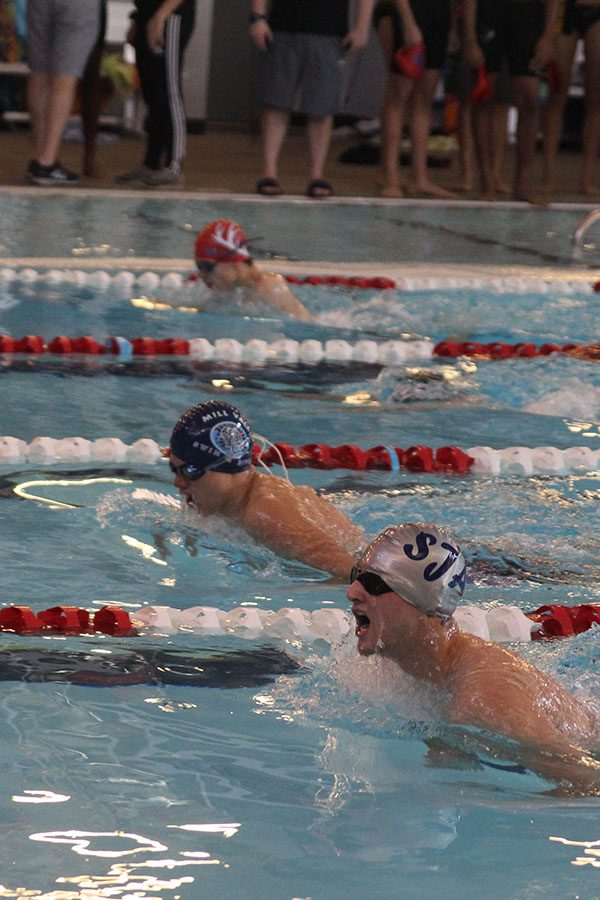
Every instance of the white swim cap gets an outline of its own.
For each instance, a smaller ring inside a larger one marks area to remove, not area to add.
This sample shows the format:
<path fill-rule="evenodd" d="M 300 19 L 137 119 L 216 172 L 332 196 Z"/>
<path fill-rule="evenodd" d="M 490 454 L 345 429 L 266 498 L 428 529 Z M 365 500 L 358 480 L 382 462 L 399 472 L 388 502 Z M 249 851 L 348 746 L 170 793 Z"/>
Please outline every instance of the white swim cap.
<path fill-rule="evenodd" d="M 432 524 L 408 523 L 387 528 L 367 546 L 357 565 L 359 572 L 372 572 L 381 576 L 393 591 L 425 614 L 445 618 L 451 617 L 463 593 L 466 577 L 466 564 L 460 548 L 448 532 Z"/>

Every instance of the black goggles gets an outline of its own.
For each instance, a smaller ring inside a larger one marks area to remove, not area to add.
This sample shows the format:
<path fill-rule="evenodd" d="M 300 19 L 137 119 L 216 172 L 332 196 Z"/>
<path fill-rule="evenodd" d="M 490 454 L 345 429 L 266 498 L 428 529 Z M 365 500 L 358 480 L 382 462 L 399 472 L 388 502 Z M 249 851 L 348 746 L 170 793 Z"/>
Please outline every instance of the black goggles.
<path fill-rule="evenodd" d="M 373 596 L 377 596 L 394 591 L 380 576 L 375 573 L 366 571 L 361 571 L 358 566 L 354 566 L 351 571 L 350 578 L 350 583 L 357 581 L 362 585 L 367 592 Z"/>
<path fill-rule="evenodd" d="M 215 268 L 217 264 L 217 261 L 213 262 L 211 261 L 197 260 L 196 263 L 198 270 L 204 275 L 210 274 Z"/>
<path fill-rule="evenodd" d="M 182 477 L 189 481 L 194 481 L 199 479 L 206 473 L 207 469 L 205 468 L 200 468 L 189 464 L 175 465 L 169 458 L 169 468 L 174 474 Z"/>

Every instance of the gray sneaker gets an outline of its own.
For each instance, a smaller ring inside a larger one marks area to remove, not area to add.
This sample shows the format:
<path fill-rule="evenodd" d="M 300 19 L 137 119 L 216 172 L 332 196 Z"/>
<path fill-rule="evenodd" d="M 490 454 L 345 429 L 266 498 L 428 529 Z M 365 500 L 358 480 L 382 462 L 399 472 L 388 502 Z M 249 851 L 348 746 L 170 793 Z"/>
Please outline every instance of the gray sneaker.
<path fill-rule="evenodd" d="M 148 176 L 154 171 L 142 164 L 134 168 L 133 169 L 115 177 L 115 182 L 119 184 L 130 185 L 144 185 Z"/>
<path fill-rule="evenodd" d="M 183 185 L 183 177 L 180 171 L 175 172 L 168 168 L 163 168 L 159 170 L 154 170 L 149 172 L 144 182 L 145 186 L 150 187 L 177 187 Z"/>

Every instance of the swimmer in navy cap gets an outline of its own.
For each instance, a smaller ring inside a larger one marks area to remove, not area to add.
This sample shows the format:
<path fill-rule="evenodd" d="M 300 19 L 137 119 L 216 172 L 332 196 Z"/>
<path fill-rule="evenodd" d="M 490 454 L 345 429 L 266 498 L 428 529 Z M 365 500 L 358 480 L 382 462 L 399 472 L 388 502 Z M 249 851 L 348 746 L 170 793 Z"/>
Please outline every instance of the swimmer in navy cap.
<path fill-rule="evenodd" d="M 173 428 L 169 448 L 165 453 L 174 476 L 174 486 L 179 489 L 183 501 L 201 516 L 221 516 L 234 526 L 241 527 L 255 540 L 264 544 L 280 556 L 301 561 L 346 581 L 354 561 L 353 554 L 364 541 L 363 531 L 343 513 L 309 487 L 292 484 L 284 478 L 259 472 L 252 463 L 253 442 L 250 424 L 236 407 L 218 399 L 197 405 L 183 414 Z"/>
<path fill-rule="evenodd" d="M 600 726 L 592 710 L 566 691 L 556 679 L 534 667 L 510 649 L 459 630 L 452 615 L 462 595 L 466 578 L 465 560 L 456 541 L 447 531 L 429 523 L 411 523 L 387 528 L 366 547 L 352 571 L 347 595 L 352 604 L 358 652 L 363 656 L 378 654 L 395 662 L 404 672 L 433 687 L 449 722 L 497 733 L 518 743 L 505 754 L 552 781 L 566 781 L 584 791 L 600 792 L 600 759 L 591 758 L 590 753 L 600 754 Z"/>
<path fill-rule="evenodd" d="M 313 318 L 306 308 L 293 294 L 284 278 L 278 274 L 264 271 L 256 265 L 251 256 L 247 238 L 239 223 L 226 219 L 219 219 L 210 223 L 197 234 L 194 255 L 199 276 L 211 290 L 220 293 L 243 289 L 247 302 L 260 301 L 300 320 L 309 321 Z"/>

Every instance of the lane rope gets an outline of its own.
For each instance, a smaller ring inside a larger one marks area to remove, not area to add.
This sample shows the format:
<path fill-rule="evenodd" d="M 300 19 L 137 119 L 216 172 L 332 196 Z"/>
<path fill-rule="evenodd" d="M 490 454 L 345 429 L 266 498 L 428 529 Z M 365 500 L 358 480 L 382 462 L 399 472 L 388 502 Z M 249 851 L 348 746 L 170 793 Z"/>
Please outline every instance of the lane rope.
<path fill-rule="evenodd" d="M 8 335 L 0 335 L 0 354 L 10 355 L 21 354 L 36 356 L 48 354 L 58 356 L 80 355 L 87 356 L 111 356 L 126 360 L 159 356 L 189 357 L 198 361 L 218 360 L 246 363 L 268 362 L 289 363 L 349 362 L 354 361 L 390 366 L 398 365 L 411 360 L 425 360 L 433 357 L 448 358 L 468 357 L 487 360 L 528 359 L 555 354 L 562 354 L 591 361 L 600 361 L 600 343 L 548 342 L 538 345 L 533 342 L 457 342 L 446 340 L 434 344 L 429 340 L 392 340 L 388 341 L 360 340 L 354 343 L 334 338 L 323 342 L 313 339 L 301 341 L 283 338 L 270 343 L 259 339 L 252 339 L 244 343 L 232 338 L 220 338 L 211 343 L 208 339 L 200 337 L 191 339 L 173 338 L 158 339 L 143 337 L 130 339 L 112 336 L 101 342 L 90 336 L 71 337 L 60 335 L 48 341 L 37 335 L 28 335 L 18 338 Z"/>
<path fill-rule="evenodd" d="M 309 643 L 321 640 L 329 644 L 337 644 L 349 634 L 353 620 L 350 614 L 339 608 L 321 608 L 311 613 L 299 608 L 283 607 L 276 612 L 252 607 L 237 607 L 229 611 L 207 606 L 196 606 L 183 610 L 166 606 L 147 606 L 131 615 L 120 607 L 107 604 L 94 613 L 79 607 L 60 605 L 35 613 L 29 606 L 15 606 L 0 608 L 0 631 L 24 634 L 52 633 L 85 635 L 98 633 L 119 637 L 124 636 L 190 634 L 233 636 L 245 639 L 272 638 Z M 575 606 L 545 605 L 530 613 L 525 613 L 515 606 L 496 607 L 489 610 L 474 606 L 459 606 L 453 616 L 461 630 L 493 642 L 527 641 L 572 636 L 600 626 L 600 605 L 584 604 Z"/>
<path fill-rule="evenodd" d="M 566 293 L 597 292 L 600 284 L 584 274 L 579 276 L 564 269 L 541 269 L 533 275 L 523 267 L 521 272 L 512 267 L 487 267 L 484 274 L 471 267 L 451 265 L 443 266 L 413 266 L 383 265 L 383 271 L 373 273 L 373 265 L 352 265 L 357 274 L 346 275 L 325 274 L 315 270 L 327 264 L 306 262 L 292 263 L 275 260 L 260 260 L 261 264 L 283 275 L 289 283 L 311 286 L 344 286 L 382 290 L 393 289 L 406 291 L 448 289 L 471 289 L 484 288 L 502 293 L 557 292 Z M 115 258 L 109 259 L 112 270 L 98 269 L 96 260 L 83 258 L 72 262 L 65 259 L 37 258 L 24 265 L 17 259 L 6 260 L 0 268 L 0 283 L 10 284 L 14 282 L 28 284 L 39 282 L 51 285 L 66 283 L 79 287 L 90 287 L 97 290 L 117 289 L 127 291 L 135 287 L 150 292 L 161 289 L 173 292 L 185 290 L 190 272 L 190 263 L 186 260 L 159 260 L 147 258 L 142 260 Z M 437 267 L 441 274 L 431 274 Z M 284 268 L 296 270 L 287 273 Z"/>
<path fill-rule="evenodd" d="M 424 445 L 414 445 L 406 449 L 382 444 L 364 450 L 353 444 L 333 446 L 327 444 L 311 443 L 296 447 L 288 443 L 278 442 L 266 447 L 255 443 L 253 449 L 253 464 L 269 466 L 284 464 L 286 468 L 345 469 L 363 471 L 398 471 L 402 469 L 415 473 L 446 473 L 500 476 L 507 475 L 563 475 L 572 473 L 583 474 L 600 470 L 600 450 L 578 445 L 563 449 L 551 446 L 529 447 L 519 446 L 496 449 L 486 446 L 476 446 L 464 450 L 455 446 L 432 447 Z M 56 438 L 38 435 L 30 443 L 12 436 L 0 436 L 0 465 L 13 465 L 17 463 L 44 465 L 67 463 L 124 463 L 155 464 L 164 460 L 158 443 L 150 438 L 142 438 L 128 445 L 118 437 L 104 437 L 92 440 L 81 437 Z"/>
<path fill-rule="evenodd" d="M 118 357 L 121 361 L 158 356 L 186 356 L 193 360 L 202 361 L 217 360 L 246 363 L 319 363 L 323 360 L 336 363 L 352 361 L 392 366 L 415 360 L 427 360 L 432 358 L 434 345 L 431 340 L 394 340 L 379 342 L 372 340 L 360 340 L 353 343 L 343 340 L 333 339 L 323 342 L 313 339 L 299 341 L 283 338 L 270 343 L 259 339 L 251 339 L 244 343 L 232 338 L 216 339 L 212 344 L 208 339 L 200 337 L 189 340 L 176 338 L 158 339 L 143 337 L 130 340 L 123 337 L 108 337 L 102 344 L 90 336 L 72 337 L 58 336 L 47 342 L 39 335 L 29 335 L 19 338 L 0 334 L 0 355 L 24 354 L 34 356 L 49 354 L 62 356 L 76 354 L 95 357 L 106 356 Z"/>

